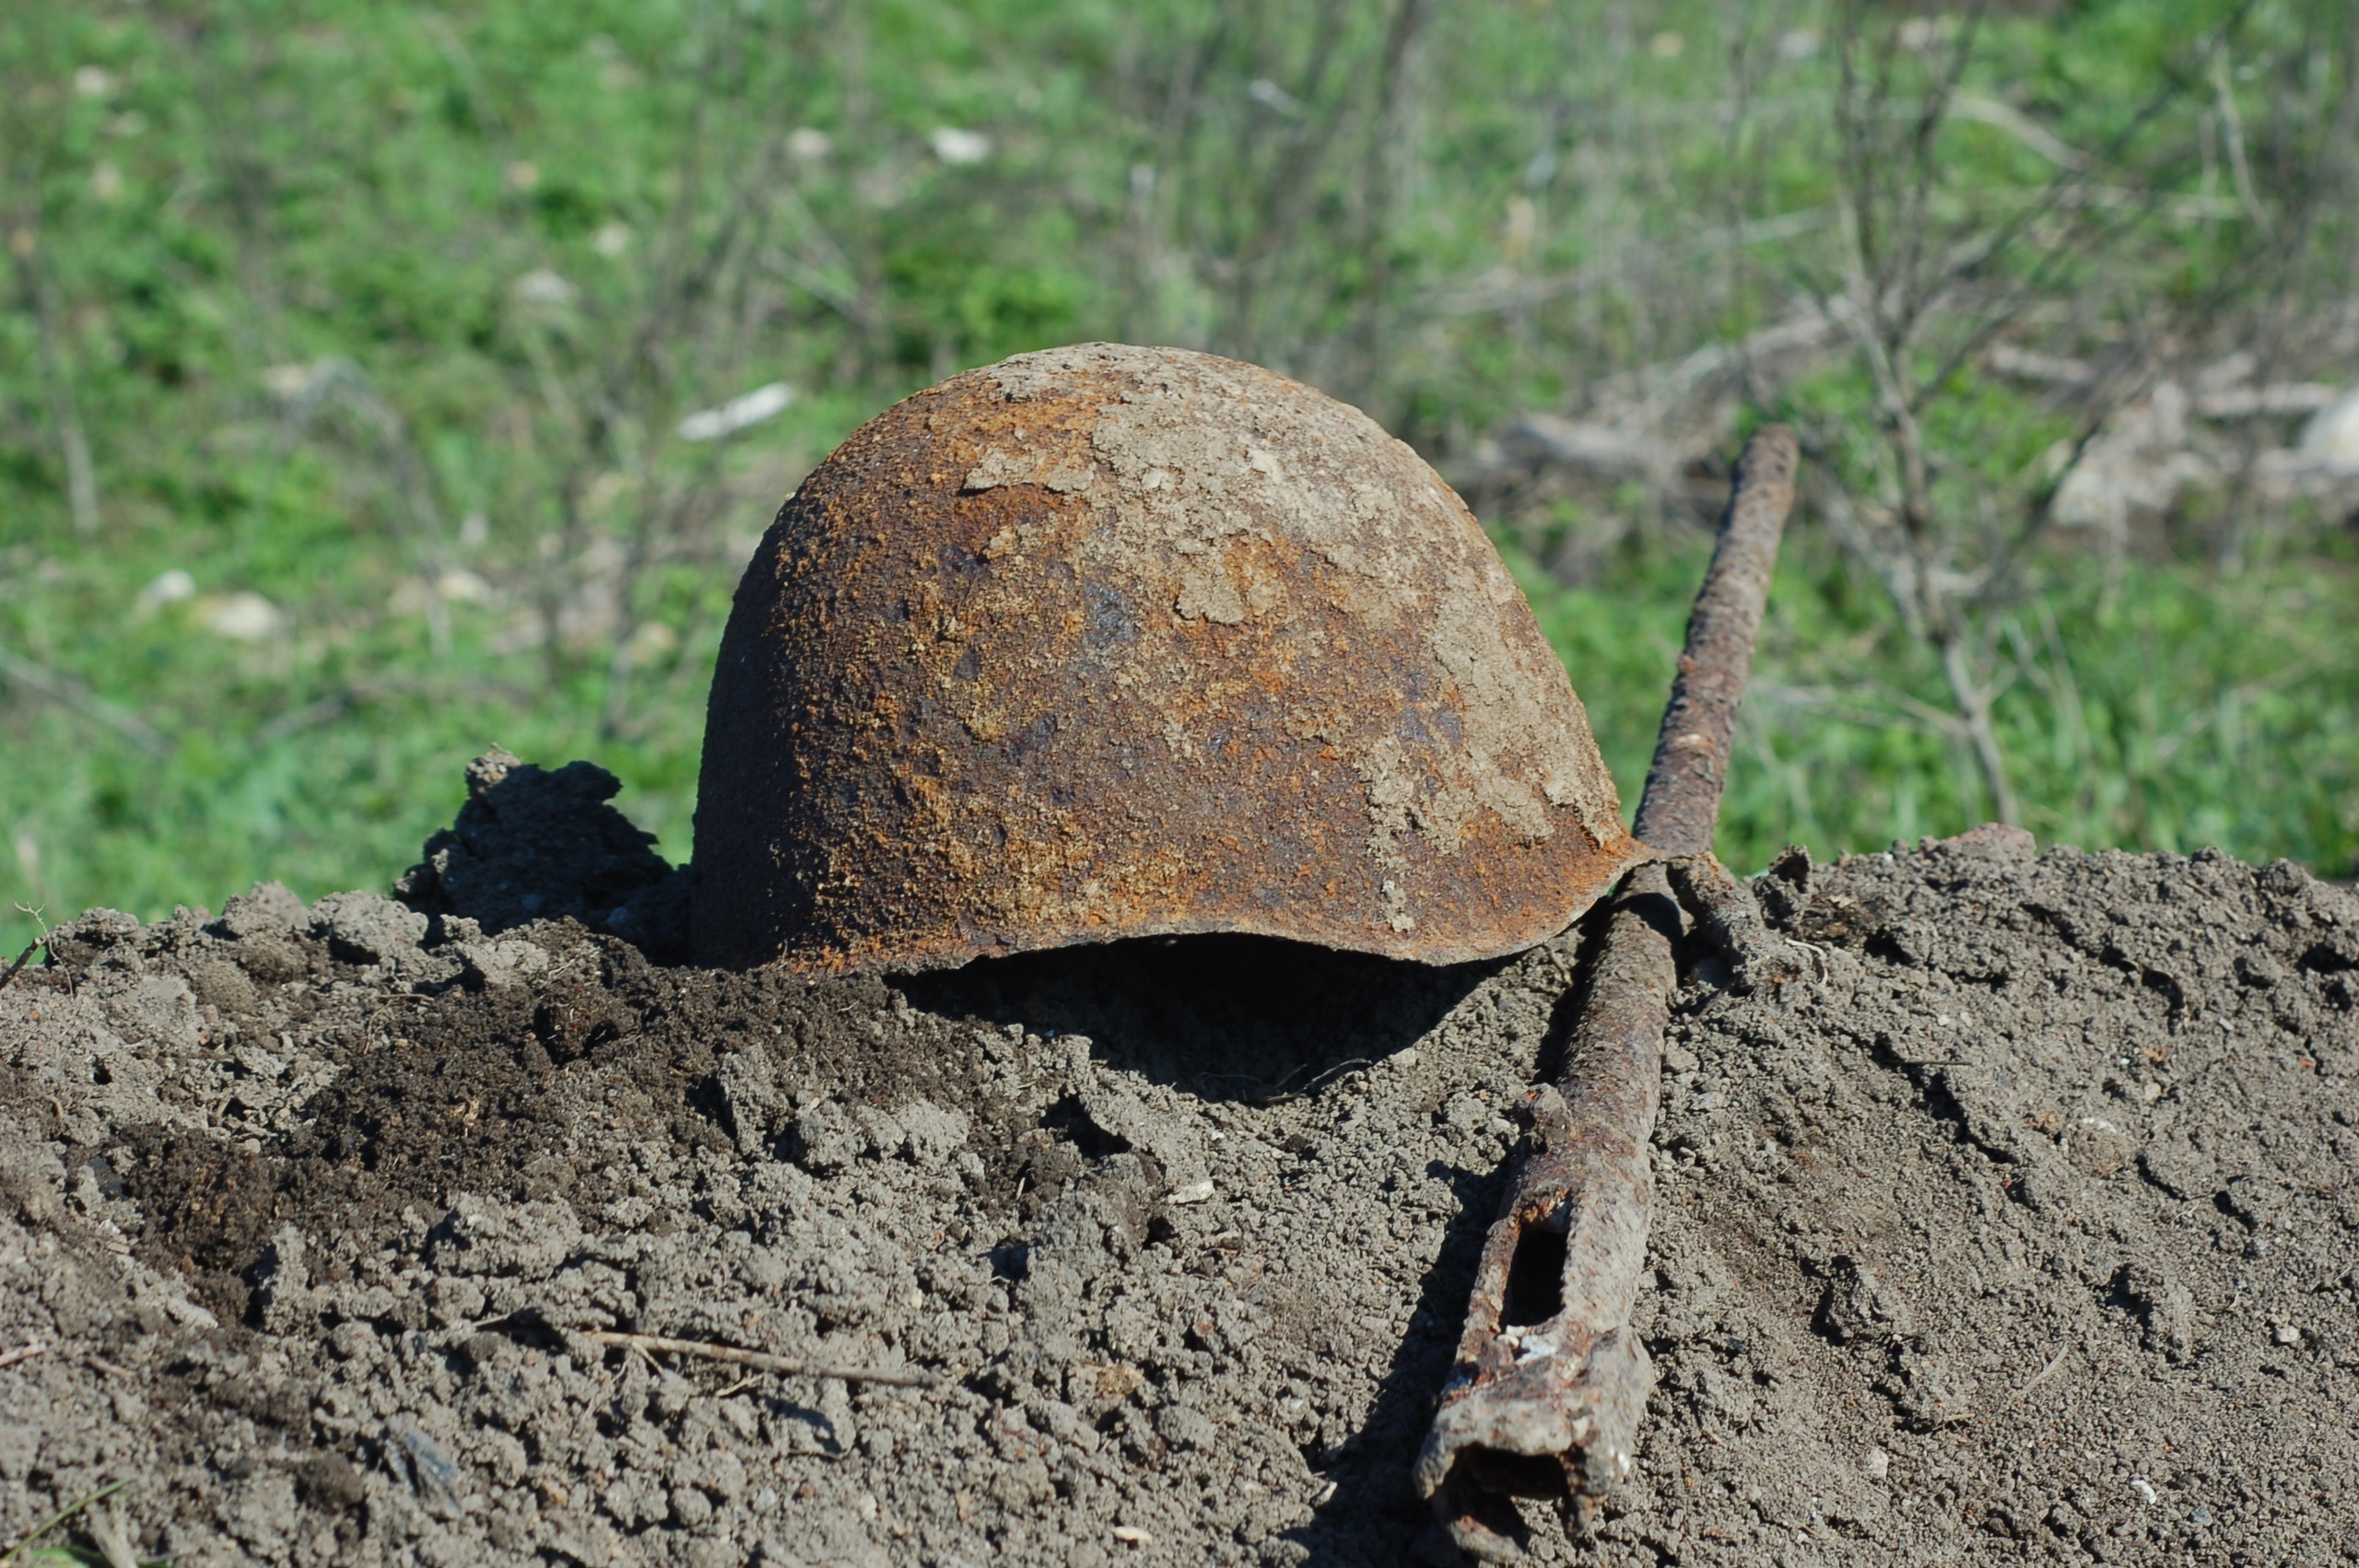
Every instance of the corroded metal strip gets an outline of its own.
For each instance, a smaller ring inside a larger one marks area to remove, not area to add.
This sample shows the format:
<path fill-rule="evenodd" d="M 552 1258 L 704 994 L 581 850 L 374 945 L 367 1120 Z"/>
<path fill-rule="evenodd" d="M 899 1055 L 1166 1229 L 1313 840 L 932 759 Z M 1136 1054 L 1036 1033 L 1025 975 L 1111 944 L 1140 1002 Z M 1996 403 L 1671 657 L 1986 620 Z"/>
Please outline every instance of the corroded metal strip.
<path fill-rule="evenodd" d="M 1532 1134 L 1508 1202 L 1487 1235 L 1451 1379 L 1417 1464 L 1417 1485 L 1440 1509 L 1461 1548 L 1490 1560 L 1512 1556 L 1513 1516 L 1508 1496 L 1570 1498 L 1593 1494 L 1627 1476 L 1651 1370 L 1643 1347 L 1626 1328 L 1644 1257 L 1650 1203 L 1649 1151 L 1656 1109 L 1662 1024 L 1675 980 L 1670 936 L 1679 919 L 1660 866 L 1637 871 L 1614 910 L 1559 1086 L 1540 1086 L 1526 1099 Z"/>
<path fill-rule="evenodd" d="M 1463 1550 L 1493 1562 L 1518 1556 L 1513 1496 L 1585 1501 L 1629 1473 L 1651 1372 L 1644 1349 L 1627 1327 L 1645 1253 L 1651 1201 L 1650 1144 L 1659 1100 L 1661 1039 L 1676 977 L 1672 947 L 1682 920 L 1664 867 L 1650 864 L 1633 872 L 1616 902 L 1595 961 L 1558 1084 L 1538 1087 L 1524 1102 L 1532 1131 L 1506 1202 L 1486 1237 L 1456 1360 L 1414 1475 Z M 1689 854 L 1708 848 L 1738 708 L 1792 486 L 1795 449 L 1790 433 L 1775 427 L 1755 434 L 1743 459 L 1719 546 L 1696 605 L 1638 820 Z"/>
<path fill-rule="evenodd" d="M 805 480 L 772 526 L 741 582 L 712 686 L 696 829 L 695 942 L 701 961 L 734 966 L 780 962 L 804 974 L 921 968 L 1071 942 L 1214 930 L 1263 934 L 1438 964 L 1507 954 L 1562 930 L 1648 851 L 1629 835 L 1567 674 L 1474 519 L 1424 462 L 1361 413 L 1260 368 L 1186 351 L 1093 345 L 1028 355 L 954 378 L 870 420 Z"/>

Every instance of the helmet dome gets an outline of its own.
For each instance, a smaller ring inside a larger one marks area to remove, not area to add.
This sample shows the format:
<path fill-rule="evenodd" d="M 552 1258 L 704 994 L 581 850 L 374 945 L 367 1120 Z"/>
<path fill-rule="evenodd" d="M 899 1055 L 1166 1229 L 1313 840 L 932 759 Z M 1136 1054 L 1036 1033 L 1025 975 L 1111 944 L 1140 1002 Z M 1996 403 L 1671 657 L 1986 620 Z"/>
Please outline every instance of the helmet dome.
<path fill-rule="evenodd" d="M 860 428 L 803 482 L 766 534 L 738 588 L 710 696 L 696 821 L 694 930 L 700 961 L 819 974 L 947 966 L 985 955 L 1154 934 L 1244 931 L 1437 964 L 1505 955 L 1563 930 L 1647 849 L 1629 836 L 1578 696 L 1512 579 L 1462 502 L 1416 454 L 1360 412 L 1262 368 L 1185 350 L 1094 344 L 1024 355 L 952 378 L 890 408 Z"/>

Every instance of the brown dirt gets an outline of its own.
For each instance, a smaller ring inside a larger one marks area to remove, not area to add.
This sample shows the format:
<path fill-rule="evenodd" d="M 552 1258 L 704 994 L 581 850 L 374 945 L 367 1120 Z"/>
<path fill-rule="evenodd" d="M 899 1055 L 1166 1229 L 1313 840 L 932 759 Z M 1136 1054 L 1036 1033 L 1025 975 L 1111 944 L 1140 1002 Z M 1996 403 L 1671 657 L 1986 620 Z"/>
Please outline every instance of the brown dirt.
<path fill-rule="evenodd" d="M 47 1347 L 0 1370 L 0 1544 L 116 1477 L 139 1548 L 179 1562 L 1191 1563 L 1448 1561 L 1407 1481 L 1514 1129 L 1503 1113 L 1559 1046 L 1579 935 L 1489 965 L 1438 970 L 1245 939 L 1179 939 L 1028 956 L 915 979 L 818 983 L 676 967 L 676 883 L 635 859 L 594 777 L 501 766 L 476 784 L 471 866 L 405 882 L 415 903 L 343 894 L 307 907 L 276 887 L 148 926 L 96 910 L 0 995 L 0 1349 Z M 1531 1548 L 1542 1561 L 1926 1563 L 1966 1558 L 2321 1563 L 2359 1552 L 2359 900 L 2288 865 L 2051 850 L 1989 834 L 1811 870 L 1798 857 L 1750 884 L 1775 929 L 1813 944 L 1809 979 L 1743 997 L 1701 951 L 1685 954 L 1659 1153 L 1653 1270 L 1637 1318 L 1660 1372 L 1637 1480 L 1580 1534 L 1534 1511 Z M 853 1387 L 608 1349 L 581 1332 L 614 1328 L 944 1375 L 931 1390 Z"/>

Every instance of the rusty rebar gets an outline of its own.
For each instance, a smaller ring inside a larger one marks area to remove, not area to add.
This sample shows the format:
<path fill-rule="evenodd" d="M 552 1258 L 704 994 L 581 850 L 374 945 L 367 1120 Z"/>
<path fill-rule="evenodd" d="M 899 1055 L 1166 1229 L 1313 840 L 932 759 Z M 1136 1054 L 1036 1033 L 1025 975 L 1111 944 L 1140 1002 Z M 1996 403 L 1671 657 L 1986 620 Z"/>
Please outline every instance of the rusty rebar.
<path fill-rule="evenodd" d="M 1682 918 L 1661 863 L 1632 872 L 1613 908 L 1558 1079 L 1526 1096 L 1531 1136 L 1498 1216 L 1485 1237 L 1456 1360 L 1414 1474 L 1461 1550 L 1492 1562 L 1518 1556 L 1516 1496 L 1582 1504 L 1630 1472 L 1652 1367 L 1628 1324 L 1645 1257 L 1651 1197 L 1650 1143 L 1659 1100 L 1662 1036 L 1676 979 L 1672 946 Z M 1784 521 L 1791 503 L 1798 449 L 1790 430 L 1771 426 L 1755 433 L 1740 460 L 1713 559 L 1696 604 L 1637 820 L 1637 836 L 1666 858 L 1708 854 L 1740 707 Z"/>
<path fill-rule="evenodd" d="M 1785 520 L 1792 501 L 1798 449 L 1790 429 L 1773 425 L 1755 432 L 1740 459 L 1714 556 L 1696 603 L 1636 821 L 1635 835 L 1667 858 L 1699 854 L 1710 850 L 1736 723 Z"/>

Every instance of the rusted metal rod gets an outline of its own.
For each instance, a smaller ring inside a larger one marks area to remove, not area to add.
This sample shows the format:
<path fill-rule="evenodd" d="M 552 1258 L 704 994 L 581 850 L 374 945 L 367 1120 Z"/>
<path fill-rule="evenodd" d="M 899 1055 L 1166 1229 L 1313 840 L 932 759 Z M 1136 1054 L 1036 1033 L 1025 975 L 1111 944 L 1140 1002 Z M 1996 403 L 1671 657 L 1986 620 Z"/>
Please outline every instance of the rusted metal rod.
<path fill-rule="evenodd" d="M 1652 1367 L 1628 1324 L 1645 1257 L 1651 1196 L 1650 1141 L 1659 1102 L 1662 1035 L 1676 978 L 1672 947 L 1682 919 L 1662 863 L 1632 872 L 1613 908 L 1559 1079 L 1527 1096 L 1531 1141 L 1481 1256 L 1459 1352 L 1414 1474 L 1461 1550 L 1489 1562 L 1519 1556 L 1516 1496 L 1582 1504 L 1630 1471 Z M 1780 426 L 1756 431 L 1741 457 L 1715 553 L 1694 611 L 1637 820 L 1637 836 L 1666 859 L 1709 852 L 1740 706 L 1799 460 L 1793 433 Z"/>
<path fill-rule="evenodd" d="M 1756 430 L 1740 457 L 1714 555 L 1690 619 L 1677 673 L 1636 820 L 1635 835 L 1664 856 L 1674 858 L 1704 853 L 1711 848 L 1737 718 L 1749 673 L 1784 523 L 1791 506 L 1799 451 L 1793 432 L 1780 425 Z"/>

